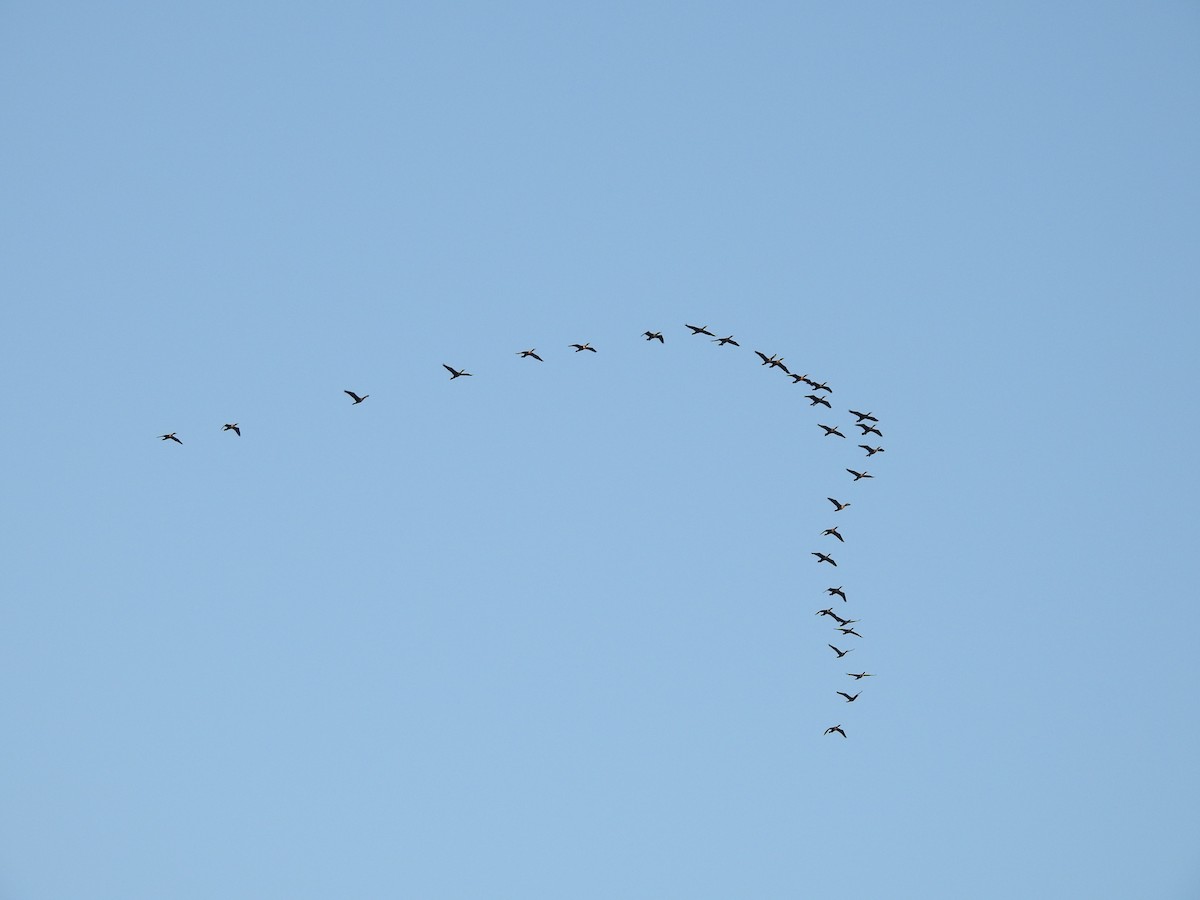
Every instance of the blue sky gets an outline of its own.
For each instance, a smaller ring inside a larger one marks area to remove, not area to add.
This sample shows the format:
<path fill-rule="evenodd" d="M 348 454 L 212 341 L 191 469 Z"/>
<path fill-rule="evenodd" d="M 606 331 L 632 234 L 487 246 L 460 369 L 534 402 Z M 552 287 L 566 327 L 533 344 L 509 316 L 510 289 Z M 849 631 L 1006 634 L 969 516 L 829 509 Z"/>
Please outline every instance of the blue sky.
<path fill-rule="evenodd" d="M 0 898 L 631 897 L 1196 897 L 1197 704 L 1194 405 L 1200 134 L 1200 11 L 1194 3 L 842 4 L 124 4 L 9 3 L 0 8 L 0 165 L 6 441 L 0 646 Z M 823 439 L 816 422 L 852 423 L 848 408 L 874 411 L 888 451 L 865 464 L 854 440 Z M 842 663 L 832 659 L 825 587 L 844 583 L 862 638 Z M 757 364 L 757 349 L 830 383 L 834 410 L 810 410 L 802 387 Z M 685 321 L 737 336 L 739 349 L 688 336 Z M 835 545 L 836 573 L 808 555 Z M 443 362 L 474 373 L 450 383 Z M 846 544 L 818 534 L 838 522 Z M 851 484 L 860 462 L 878 477 Z M 852 707 L 834 693 L 862 687 Z"/>

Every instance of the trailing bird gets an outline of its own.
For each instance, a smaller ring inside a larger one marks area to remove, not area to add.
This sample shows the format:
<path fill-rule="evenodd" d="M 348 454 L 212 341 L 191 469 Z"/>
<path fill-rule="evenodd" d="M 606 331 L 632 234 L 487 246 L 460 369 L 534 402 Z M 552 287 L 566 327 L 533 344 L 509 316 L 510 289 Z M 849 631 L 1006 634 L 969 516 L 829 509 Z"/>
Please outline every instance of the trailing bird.
<path fill-rule="evenodd" d="M 865 471 L 859 472 L 847 468 L 846 471 L 855 476 L 853 481 L 856 481 L 865 478 L 873 478 L 874 476 Z"/>
<path fill-rule="evenodd" d="M 583 350 L 587 350 L 593 352 L 593 353 L 597 352 L 594 348 L 590 346 L 590 343 L 586 343 L 582 344 L 575 343 L 568 346 L 575 347 L 575 352 L 579 352 Z"/>
<path fill-rule="evenodd" d="M 736 347 L 740 347 L 740 344 L 734 340 L 732 335 L 724 338 L 716 338 L 713 342 L 719 343 L 719 346 L 725 346 L 726 344 L 730 344 Z"/>
<path fill-rule="evenodd" d="M 835 692 L 845 698 L 847 702 L 853 702 L 860 696 L 861 692 L 851 695 L 841 691 Z"/>
<path fill-rule="evenodd" d="M 223 425 L 223 431 L 233 431 L 236 435 L 240 437 L 240 428 L 238 423 L 229 423 Z"/>
<path fill-rule="evenodd" d="M 824 735 L 827 735 L 835 732 L 841 734 L 842 738 L 846 738 L 846 734 L 840 725 L 836 725 L 825 730 Z"/>
<path fill-rule="evenodd" d="M 826 590 L 830 596 L 840 596 L 844 603 L 847 599 L 841 586 L 828 588 Z"/>
<path fill-rule="evenodd" d="M 845 673 L 848 675 L 856 679 L 856 680 L 860 680 L 865 677 L 874 677 L 874 673 L 866 673 L 865 671 L 861 673 Z"/>
<path fill-rule="evenodd" d="M 839 659 L 851 652 L 854 650 L 841 650 L 830 643 L 826 645 L 833 649 Z"/>
<path fill-rule="evenodd" d="M 858 445 L 858 446 L 866 451 L 868 458 L 879 452 L 885 452 L 885 448 L 881 447 L 875 447 L 873 448 L 868 445 L 862 444 Z"/>
<path fill-rule="evenodd" d="M 873 433 L 881 437 L 883 436 L 881 431 L 877 428 L 873 426 L 859 422 L 853 423 L 862 430 L 861 436 L 864 436 L 869 433 Z"/>
<path fill-rule="evenodd" d="M 343 391 L 353 399 L 352 405 L 356 405 L 362 402 L 370 396 L 368 395 L 364 395 L 360 396 L 353 392 L 348 390 Z"/>
<path fill-rule="evenodd" d="M 521 358 L 527 358 L 531 357 L 539 361 L 545 361 L 535 352 L 535 348 L 530 350 L 519 351 L 518 354 Z"/>
<path fill-rule="evenodd" d="M 657 332 L 645 331 L 644 335 L 647 341 L 653 340 L 657 340 L 661 343 L 666 343 L 661 332 Z"/>
<path fill-rule="evenodd" d="M 827 498 L 830 502 L 834 504 L 835 508 L 835 512 L 841 511 L 851 505 L 851 503 L 842 503 L 832 497 Z"/>
<path fill-rule="evenodd" d="M 856 416 L 859 422 L 866 420 L 874 422 L 878 422 L 878 419 L 869 412 L 864 413 L 850 409 L 847 411 Z"/>
<path fill-rule="evenodd" d="M 824 530 L 821 534 L 823 536 L 833 536 L 844 543 L 844 539 L 837 530 L 836 526 Z"/>
<path fill-rule="evenodd" d="M 845 635 L 852 635 L 862 638 L 861 634 L 857 633 L 853 628 L 845 627 L 840 627 L 837 629 Z"/>
<path fill-rule="evenodd" d="M 694 335 L 703 334 L 712 337 L 716 337 L 713 333 L 707 330 L 707 326 L 694 326 L 685 323 L 685 327 L 691 329 L 693 337 Z"/>
<path fill-rule="evenodd" d="M 809 554 L 818 557 L 818 563 L 824 562 L 832 565 L 836 567 L 837 565 L 836 561 L 834 561 L 832 557 L 826 554 L 818 552 L 813 552 Z"/>
<path fill-rule="evenodd" d="M 450 381 L 460 377 L 464 376 L 468 377 L 472 377 L 472 373 L 469 373 L 464 370 L 456 370 L 449 365 L 443 364 L 443 367 L 451 373 Z"/>
<path fill-rule="evenodd" d="M 174 441 L 179 444 L 183 444 L 181 440 L 177 438 L 176 433 L 168 433 L 160 436 L 161 440 L 165 441 L 170 440 Z"/>
<path fill-rule="evenodd" d="M 818 423 L 821 428 L 825 430 L 825 436 L 830 436 L 835 435 L 842 438 L 846 436 L 838 430 L 835 426 L 830 426 Z"/>
<path fill-rule="evenodd" d="M 831 405 L 827 399 L 818 395 L 811 394 L 805 395 L 805 399 L 810 399 L 810 406 L 815 406 L 819 404 L 824 405 L 828 408 L 831 408 Z"/>

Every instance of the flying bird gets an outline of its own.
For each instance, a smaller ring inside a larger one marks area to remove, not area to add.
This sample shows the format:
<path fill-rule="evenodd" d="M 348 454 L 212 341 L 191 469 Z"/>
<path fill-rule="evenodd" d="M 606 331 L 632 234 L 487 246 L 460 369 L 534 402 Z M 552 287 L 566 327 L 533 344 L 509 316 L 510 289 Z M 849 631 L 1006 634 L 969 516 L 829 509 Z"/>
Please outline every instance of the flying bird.
<path fill-rule="evenodd" d="M 725 346 L 726 344 L 730 344 L 736 347 L 740 347 L 740 345 L 731 335 L 723 338 L 716 338 L 713 342 L 719 343 L 719 346 Z"/>
<path fill-rule="evenodd" d="M 837 629 L 845 635 L 852 635 L 862 638 L 861 634 L 857 633 L 853 628 L 849 627 L 840 627 Z"/>
<path fill-rule="evenodd" d="M 875 447 L 873 448 L 868 445 L 862 444 L 858 445 L 858 446 L 866 451 L 869 458 L 879 452 L 885 452 L 885 448 L 881 447 Z"/>
<path fill-rule="evenodd" d="M 830 596 L 840 596 L 844 603 L 847 599 L 841 586 L 828 588 L 826 590 Z"/>
<path fill-rule="evenodd" d="M 647 341 L 653 340 L 657 340 L 661 343 L 666 343 L 661 332 L 656 332 L 646 331 L 644 334 Z"/>
<path fill-rule="evenodd" d="M 583 350 L 587 350 L 593 352 L 593 353 L 597 352 L 594 348 L 590 346 L 590 343 L 586 343 L 582 344 L 575 343 L 568 346 L 575 347 L 575 352 L 579 352 Z"/>
<path fill-rule="evenodd" d="M 854 650 L 841 650 L 830 643 L 826 645 L 833 649 L 839 659 L 851 652 Z"/>
<path fill-rule="evenodd" d="M 836 725 L 825 730 L 824 735 L 827 735 L 835 732 L 841 734 L 842 738 L 846 738 L 846 734 L 840 725 Z"/>
<path fill-rule="evenodd" d="M 240 437 L 240 428 L 238 423 L 228 423 L 223 425 L 223 431 L 233 431 L 236 435 Z"/>
<path fill-rule="evenodd" d="M 781 356 L 780 358 L 771 360 L 769 364 L 772 367 L 781 369 L 786 374 L 791 375 L 790 370 L 784 364 L 783 359 Z"/>
<path fill-rule="evenodd" d="M 835 508 L 835 512 L 841 511 L 851 505 L 851 503 L 842 503 L 837 500 L 833 498 L 829 497 L 828 500 L 833 503 Z"/>
<path fill-rule="evenodd" d="M 842 438 L 846 436 L 838 430 L 835 426 L 830 426 L 818 423 L 821 428 L 825 430 L 825 436 L 830 436 L 835 435 Z"/>
<path fill-rule="evenodd" d="M 773 365 L 776 359 L 775 355 L 768 357 L 760 351 L 755 350 L 755 354 L 759 356 L 762 361 L 761 365 Z"/>
<path fill-rule="evenodd" d="M 883 436 L 881 431 L 877 428 L 871 425 L 860 422 L 853 423 L 862 430 L 861 436 L 865 436 L 870 433 L 873 433 L 881 437 Z"/>
<path fill-rule="evenodd" d="M 818 552 L 813 552 L 809 554 L 818 557 L 818 563 L 822 562 L 826 562 L 836 567 L 837 565 L 836 561 L 834 561 L 832 557 L 826 554 Z"/>
<path fill-rule="evenodd" d="M 823 536 L 833 536 L 844 543 L 844 539 L 837 530 L 836 526 L 824 530 L 821 534 Z"/>
<path fill-rule="evenodd" d="M 851 695 L 841 691 L 835 692 L 845 698 L 847 702 L 853 702 L 859 697 L 861 692 Z"/>
<path fill-rule="evenodd" d="M 161 440 L 165 441 L 170 440 L 174 441 L 179 444 L 183 444 L 181 440 L 177 438 L 176 433 L 168 433 L 160 436 Z"/>
<path fill-rule="evenodd" d="M 472 373 L 465 372 L 465 369 L 461 370 L 456 370 L 449 365 L 443 364 L 443 366 L 447 371 L 451 373 L 450 380 L 453 380 L 459 377 L 465 376 L 468 377 L 472 377 Z"/>
<path fill-rule="evenodd" d="M 848 675 L 856 679 L 856 680 L 860 680 L 865 677 L 874 677 L 873 673 L 866 673 L 865 671 L 860 673 L 845 673 Z"/>
<path fill-rule="evenodd" d="M 811 383 L 810 383 L 814 390 L 824 390 L 827 392 L 832 393 L 832 389 L 825 383 Z"/>
<path fill-rule="evenodd" d="M 693 336 L 700 334 L 703 334 L 712 337 L 716 337 L 713 333 L 707 330 L 707 326 L 695 326 L 685 323 L 685 327 L 691 329 Z"/>
<path fill-rule="evenodd" d="M 870 412 L 864 413 L 850 409 L 847 411 L 856 416 L 859 422 L 867 420 L 874 422 L 878 422 L 878 419 Z"/>
<path fill-rule="evenodd" d="M 820 610 L 815 613 L 815 615 L 819 615 L 832 617 L 842 626 L 846 625 L 850 620 L 843 619 L 835 613 L 834 613 L 832 608 L 827 608 L 829 609 Z"/>
<path fill-rule="evenodd" d="M 856 481 L 865 478 L 873 478 L 874 476 L 865 471 L 859 472 L 847 468 L 846 471 L 855 476 L 853 481 Z"/>
<path fill-rule="evenodd" d="M 364 395 L 360 396 L 353 392 L 348 390 L 343 391 L 351 397 L 353 401 L 352 405 L 356 405 L 362 402 L 370 396 L 368 395 Z"/>
<path fill-rule="evenodd" d="M 520 351 L 516 354 L 522 358 L 527 358 L 531 357 L 539 361 L 544 361 L 535 351 L 536 348 L 532 349 Z"/>
<path fill-rule="evenodd" d="M 810 399 L 810 406 L 815 406 L 819 404 L 824 405 L 828 408 L 832 408 L 830 402 L 825 398 L 821 396 L 813 394 L 805 395 L 805 399 Z"/>

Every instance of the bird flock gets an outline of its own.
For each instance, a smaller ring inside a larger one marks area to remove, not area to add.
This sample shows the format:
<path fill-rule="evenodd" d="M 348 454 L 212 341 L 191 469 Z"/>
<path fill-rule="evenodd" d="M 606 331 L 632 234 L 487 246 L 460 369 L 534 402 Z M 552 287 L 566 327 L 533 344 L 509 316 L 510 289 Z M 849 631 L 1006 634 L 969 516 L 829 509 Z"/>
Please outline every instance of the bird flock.
<path fill-rule="evenodd" d="M 782 357 L 755 350 L 761 366 L 780 371 L 797 385 L 804 384 L 812 391 L 805 395 L 810 407 L 822 406 L 832 411 L 832 388 L 823 381 L 818 382 L 809 375 L 791 372 Z M 853 626 L 859 623 L 858 619 L 844 618 L 830 606 L 817 611 L 815 615 L 834 622 L 838 643 L 845 643 L 846 638 L 864 638 Z M 882 439 L 883 434 L 873 413 L 849 409 L 848 413 L 857 419 L 847 427 L 859 427 L 864 442 L 870 434 Z M 741 347 L 740 343 L 731 335 L 720 337 L 706 327 L 685 324 L 692 337 L 705 336 L 720 347 Z M 863 679 L 876 676 L 865 670 L 845 673 L 855 682 L 855 693 L 839 690 L 832 692 L 846 703 L 856 703 L 862 694 L 858 686 Z M 838 564 L 831 552 L 811 551 L 817 565 L 825 564 L 838 569 Z M 838 523 L 821 531 L 818 536 L 835 539 L 841 544 L 847 543 Z M 474 376 L 471 372 L 442 363 L 451 381 Z M 816 423 L 826 437 L 847 438 L 837 425 Z M 876 477 L 867 471 L 845 467 L 854 484 Z M 824 589 L 827 595 L 848 604 L 848 598 L 843 585 Z M 885 451 L 885 447 L 862 443 L 857 445 L 869 459 Z M 515 352 L 519 358 L 545 362 L 535 347 Z M 666 344 L 663 332 L 647 330 L 643 334 L 645 341 Z M 853 647 L 844 649 L 832 643 L 827 643 L 839 661 L 857 649 Z M 588 342 L 568 344 L 575 353 L 586 351 L 594 354 L 599 351 Z M 840 513 L 851 507 L 851 502 L 828 497 L 835 513 Z M 361 404 L 371 395 L 344 390 L 354 406 Z M 826 728 L 823 735 L 838 734 L 846 739 L 847 735 L 841 723 Z M 221 430 L 241 437 L 240 423 L 224 423 Z M 183 444 L 176 431 L 158 435 L 161 440 Z"/>

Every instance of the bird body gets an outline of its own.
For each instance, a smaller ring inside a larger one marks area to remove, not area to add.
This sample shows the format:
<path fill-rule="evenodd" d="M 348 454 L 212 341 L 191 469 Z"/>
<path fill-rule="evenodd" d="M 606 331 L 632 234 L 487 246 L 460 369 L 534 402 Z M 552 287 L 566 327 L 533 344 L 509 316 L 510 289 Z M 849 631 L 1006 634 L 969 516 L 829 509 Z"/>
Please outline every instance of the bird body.
<path fill-rule="evenodd" d="M 723 338 L 716 338 L 713 342 L 719 343 L 719 346 L 725 346 L 726 344 L 730 344 L 736 347 L 740 347 L 740 345 L 731 335 Z"/>
<path fill-rule="evenodd" d="M 579 352 L 583 350 L 587 350 L 593 352 L 593 353 L 597 352 L 594 348 L 590 346 L 590 343 L 586 343 L 582 344 L 575 343 L 568 346 L 575 348 L 575 352 Z"/>
<path fill-rule="evenodd" d="M 450 373 L 450 380 L 465 376 L 468 377 L 472 377 L 472 373 L 465 372 L 465 369 L 461 370 L 457 370 L 446 364 L 442 364 L 445 369 Z"/>
<path fill-rule="evenodd" d="M 859 692 L 853 695 L 850 695 L 845 692 L 837 691 L 836 693 L 846 698 L 846 702 L 853 702 L 859 697 L 861 692 Z"/>
<path fill-rule="evenodd" d="M 233 431 L 236 435 L 240 437 L 240 428 L 238 423 L 228 423 L 223 425 L 223 431 Z"/>
<path fill-rule="evenodd" d="M 832 527 L 824 530 L 821 534 L 823 536 L 833 536 L 844 543 L 844 538 L 841 536 L 836 527 Z"/>
<path fill-rule="evenodd" d="M 360 396 L 353 392 L 345 389 L 344 393 L 351 397 L 353 401 L 352 405 L 356 405 L 362 402 L 370 396 L 368 395 L 364 395 Z"/>
<path fill-rule="evenodd" d="M 868 445 L 860 444 L 858 447 L 865 450 L 869 458 L 879 452 L 885 452 L 885 448 L 881 447 L 875 447 L 873 448 Z"/>
<path fill-rule="evenodd" d="M 838 430 L 835 426 L 830 426 L 818 423 L 819 427 L 825 431 L 825 436 L 837 436 L 844 439 L 845 435 Z"/>
<path fill-rule="evenodd" d="M 860 680 L 865 677 L 874 677 L 873 673 L 866 673 L 865 671 L 860 673 L 845 673 L 856 680 Z"/>
<path fill-rule="evenodd" d="M 644 335 L 647 341 L 653 340 L 657 340 L 661 343 L 666 343 L 661 332 L 657 332 L 645 331 Z"/>
<path fill-rule="evenodd" d="M 833 649 L 839 659 L 851 652 L 854 650 L 841 650 L 833 645 L 828 643 L 828 646 Z"/>
<path fill-rule="evenodd" d="M 861 472 L 847 468 L 846 471 L 853 475 L 855 481 L 865 478 L 873 478 L 874 476 L 865 471 Z"/>
<path fill-rule="evenodd" d="M 836 567 L 837 565 L 836 561 L 834 561 L 832 557 L 826 554 L 818 552 L 813 552 L 810 554 L 818 557 L 818 563 L 825 562 L 830 564 Z"/>
<path fill-rule="evenodd" d="M 170 440 L 182 445 L 182 441 L 176 437 L 176 433 L 167 433 L 169 434 L 160 435 L 161 440 L 165 441 Z"/>
<path fill-rule="evenodd" d="M 837 629 L 845 635 L 851 635 L 856 636 L 862 638 L 861 634 L 857 633 L 852 627 L 840 627 Z"/>
<path fill-rule="evenodd" d="M 529 358 L 531 357 L 539 361 L 545 361 L 535 352 L 536 348 L 527 350 L 519 351 L 518 354 L 521 358 Z"/>
<path fill-rule="evenodd" d="M 863 431 L 861 436 L 865 436 L 870 433 L 873 433 L 880 437 L 883 436 L 881 431 L 877 428 L 871 425 L 860 422 L 853 423 Z"/>
<path fill-rule="evenodd" d="M 841 586 L 828 588 L 826 590 L 830 596 L 840 596 L 844 603 L 848 601 Z"/>
<path fill-rule="evenodd" d="M 831 733 L 839 733 L 844 738 L 846 738 L 846 734 L 840 725 L 836 725 L 826 729 L 823 735 L 827 735 Z"/>
<path fill-rule="evenodd" d="M 712 337 L 716 337 L 713 333 L 707 330 L 707 326 L 695 326 L 685 323 L 685 327 L 691 329 L 693 336 L 700 334 L 703 334 Z"/>
<path fill-rule="evenodd" d="M 842 503 L 831 497 L 827 498 L 830 502 L 834 504 L 835 508 L 835 512 L 841 511 L 851 505 L 851 503 Z"/>
<path fill-rule="evenodd" d="M 819 404 L 831 408 L 830 402 L 825 398 L 819 395 L 811 394 L 805 395 L 805 399 L 810 399 L 810 406 L 815 406 Z"/>
<path fill-rule="evenodd" d="M 873 422 L 878 422 L 878 419 L 869 412 L 864 413 L 850 409 L 847 411 L 856 416 L 859 422 L 866 420 Z"/>

